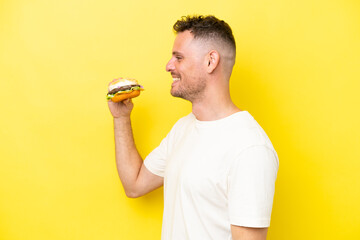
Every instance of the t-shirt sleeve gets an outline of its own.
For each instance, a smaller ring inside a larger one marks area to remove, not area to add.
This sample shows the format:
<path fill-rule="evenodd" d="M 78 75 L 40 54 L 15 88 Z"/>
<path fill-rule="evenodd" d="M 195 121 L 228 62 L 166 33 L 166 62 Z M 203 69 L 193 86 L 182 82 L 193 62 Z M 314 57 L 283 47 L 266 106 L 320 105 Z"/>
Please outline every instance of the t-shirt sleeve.
<path fill-rule="evenodd" d="M 168 136 L 166 136 L 161 142 L 159 146 L 157 147 L 145 158 L 144 163 L 145 167 L 152 173 L 161 177 L 164 177 L 165 167 L 166 167 L 167 149 Z"/>
<path fill-rule="evenodd" d="M 263 145 L 249 147 L 244 150 L 238 155 L 233 164 L 229 174 L 229 190 L 228 188 L 229 211 L 230 223 L 233 225 L 248 227 L 269 227 L 275 189 L 275 184 L 278 168 L 278 158 L 276 152 L 272 149 Z"/>
<path fill-rule="evenodd" d="M 184 133 L 183 128 L 191 119 L 192 114 L 182 118 L 177 121 L 172 128 L 165 138 L 161 141 L 160 145 L 156 148 L 145 158 L 144 163 L 145 167 L 152 173 L 161 177 L 164 177 L 165 173 L 166 164 L 170 153 L 176 145 L 176 140 Z"/>

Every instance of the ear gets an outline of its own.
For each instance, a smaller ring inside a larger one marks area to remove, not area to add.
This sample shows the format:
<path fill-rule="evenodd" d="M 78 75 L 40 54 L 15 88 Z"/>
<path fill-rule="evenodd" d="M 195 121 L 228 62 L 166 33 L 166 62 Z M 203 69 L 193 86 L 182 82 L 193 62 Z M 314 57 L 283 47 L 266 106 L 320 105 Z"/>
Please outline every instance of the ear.
<path fill-rule="evenodd" d="M 211 50 L 208 54 L 206 60 L 207 67 L 207 71 L 208 73 L 212 73 L 216 68 L 219 65 L 220 57 L 219 53 L 215 50 Z"/>

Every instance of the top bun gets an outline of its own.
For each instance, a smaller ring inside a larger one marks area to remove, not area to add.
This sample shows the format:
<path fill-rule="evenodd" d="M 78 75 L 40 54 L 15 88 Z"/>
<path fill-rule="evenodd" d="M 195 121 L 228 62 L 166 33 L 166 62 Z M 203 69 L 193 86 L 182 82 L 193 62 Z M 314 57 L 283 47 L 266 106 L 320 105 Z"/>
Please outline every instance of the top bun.
<path fill-rule="evenodd" d="M 117 79 L 116 79 L 112 82 L 110 84 L 108 88 L 109 91 L 114 90 L 112 89 L 118 88 L 123 86 L 132 85 L 138 85 L 138 83 L 136 79 L 126 78 L 119 78 Z"/>

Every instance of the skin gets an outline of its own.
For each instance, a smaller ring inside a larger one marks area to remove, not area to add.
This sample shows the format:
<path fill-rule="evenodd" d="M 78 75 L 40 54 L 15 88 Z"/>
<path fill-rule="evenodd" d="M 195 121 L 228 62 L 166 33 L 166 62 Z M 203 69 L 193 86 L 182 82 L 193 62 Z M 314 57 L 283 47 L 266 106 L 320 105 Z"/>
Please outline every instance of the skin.
<path fill-rule="evenodd" d="M 211 121 L 221 119 L 237 112 L 241 111 L 232 101 L 230 97 L 229 86 L 229 80 L 234 62 L 234 55 L 232 51 L 223 44 L 217 45 L 208 41 L 195 39 L 189 31 L 185 31 L 177 34 L 172 51 L 172 56 L 165 68 L 175 79 L 179 78 L 181 79 L 173 82 L 171 88 L 171 94 L 175 97 L 179 97 L 187 100 L 192 103 L 192 111 L 196 118 L 201 121 Z M 127 196 L 132 198 L 141 196 L 163 185 L 163 178 L 153 174 L 144 166 L 143 161 L 139 154 L 134 142 L 131 126 L 130 115 L 133 108 L 133 103 L 129 99 L 122 102 L 116 103 L 109 101 L 108 105 L 114 120 L 114 128 L 117 170 Z M 232 239 L 237 240 L 266 240 L 267 228 L 253 228 L 231 225 Z"/>

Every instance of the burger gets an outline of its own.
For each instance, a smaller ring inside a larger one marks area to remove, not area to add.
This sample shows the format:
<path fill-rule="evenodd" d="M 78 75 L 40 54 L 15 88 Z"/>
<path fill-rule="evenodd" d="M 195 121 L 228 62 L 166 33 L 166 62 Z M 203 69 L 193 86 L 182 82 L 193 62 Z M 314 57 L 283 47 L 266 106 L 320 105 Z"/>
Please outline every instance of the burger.
<path fill-rule="evenodd" d="M 107 100 L 110 100 L 114 102 L 118 102 L 122 101 L 126 99 L 133 98 L 139 96 L 141 91 L 145 90 L 144 89 L 141 85 L 138 84 L 137 80 L 128 78 L 117 78 L 119 79 L 114 79 L 109 85 L 108 89 Z"/>

